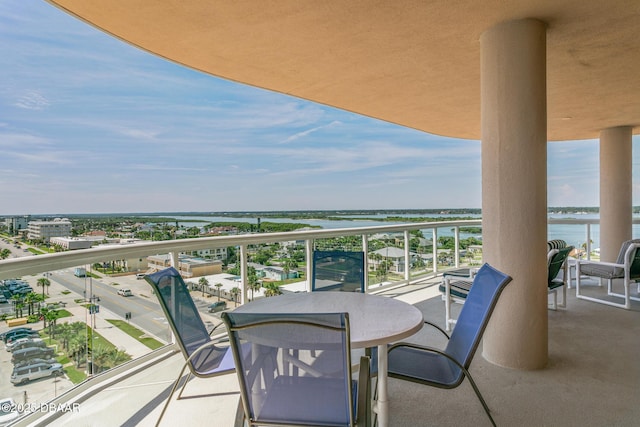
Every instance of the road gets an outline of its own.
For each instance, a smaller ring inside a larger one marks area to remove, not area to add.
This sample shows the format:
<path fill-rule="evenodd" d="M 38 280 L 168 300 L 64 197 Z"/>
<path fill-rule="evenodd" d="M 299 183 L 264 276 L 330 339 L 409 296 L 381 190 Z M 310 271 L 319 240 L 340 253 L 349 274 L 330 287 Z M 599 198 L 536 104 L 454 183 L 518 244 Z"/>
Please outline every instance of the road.
<path fill-rule="evenodd" d="M 124 319 L 126 313 L 131 313 L 131 323 L 152 335 L 167 340 L 167 325 L 165 317 L 156 299 L 144 281 L 144 286 L 136 285 L 132 296 L 124 297 L 117 294 L 118 289 L 131 288 L 127 283 L 128 278 L 106 278 L 102 279 L 88 278 L 79 278 L 74 276 L 71 270 L 62 270 L 51 273 L 50 280 L 71 291 L 86 298 L 95 297 L 95 303 L 110 310 Z"/>

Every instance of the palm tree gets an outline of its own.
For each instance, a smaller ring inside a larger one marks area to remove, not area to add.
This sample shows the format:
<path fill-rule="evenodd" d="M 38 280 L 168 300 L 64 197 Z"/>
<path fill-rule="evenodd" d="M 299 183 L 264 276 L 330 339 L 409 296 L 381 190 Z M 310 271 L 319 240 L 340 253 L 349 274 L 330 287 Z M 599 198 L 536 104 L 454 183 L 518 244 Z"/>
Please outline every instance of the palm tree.
<path fill-rule="evenodd" d="M 102 345 L 96 345 L 92 347 L 91 351 L 92 373 L 94 374 L 99 373 L 102 369 L 108 362 L 109 354 L 109 349 Z"/>
<path fill-rule="evenodd" d="M 3 260 L 7 258 L 11 255 L 11 251 L 7 248 L 5 248 L 0 251 L 0 259 L 4 259 Z"/>
<path fill-rule="evenodd" d="M 271 282 L 264 284 L 265 292 L 265 297 L 270 297 L 280 295 L 282 294 L 282 292 L 278 285 L 272 282 Z"/>
<path fill-rule="evenodd" d="M 206 288 L 209 284 L 208 280 L 204 277 L 201 277 L 198 282 L 201 287 L 202 293 L 203 298 L 205 294 L 205 286 Z"/>
<path fill-rule="evenodd" d="M 253 281 L 251 276 L 250 278 L 249 276 L 249 280 L 248 284 L 251 291 L 251 298 L 253 301 L 254 296 L 254 292 L 258 291 L 261 289 L 262 285 L 261 285 L 260 281 L 257 280 L 257 277 L 253 276 Z"/>
<path fill-rule="evenodd" d="M 230 292 L 235 303 L 236 308 L 238 303 L 237 298 L 240 293 L 240 288 L 236 287 L 233 287 Z"/>
<path fill-rule="evenodd" d="M 113 348 L 107 352 L 107 356 L 106 365 L 109 369 L 117 366 L 129 360 L 131 360 L 131 356 L 123 350 L 115 348 Z"/>
<path fill-rule="evenodd" d="M 56 326 L 56 331 L 59 335 L 61 343 L 62 348 L 68 349 L 70 341 L 74 334 L 71 327 L 68 323 L 64 323 Z"/>
<path fill-rule="evenodd" d="M 22 317 L 23 313 L 22 312 L 23 307 L 24 309 L 23 295 L 19 294 L 16 294 L 11 297 L 14 306 L 15 316 L 18 317 Z"/>
<path fill-rule="evenodd" d="M 42 294 L 44 298 L 45 292 L 45 287 L 51 286 L 50 285 L 50 281 L 48 278 L 44 277 L 37 279 L 37 284 L 38 286 L 42 286 Z"/>
<path fill-rule="evenodd" d="M 86 338 L 84 335 L 76 334 L 72 336 L 69 342 L 68 353 L 75 362 L 76 368 L 80 367 L 83 357 L 85 353 L 86 345 Z M 79 321 L 74 323 L 80 323 Z"/>
<path fill-rule="evenodd" d="M 44 308 L 41 312 L 44 318 L 44 327 L 46 328 L 48 323 L 50 340 L 55 338 L 55 329 L 57 318 L 57 311 Z"/>
<path fill-rule="evenodd" d="M 215 286 L 217 290 L 218 300 L 219 302 L 220 300 L 220 290 L 223 285 L 221 284 L 223 283 L 217 283 L 213 286 Z"/>
<path fill-rule="evenodd" d="M 23 302 L 27 305 L 28 315 L 29 317 L 33 314 L 35 314 L 34 305 L 37 299 L 37 294 L 33 293 L 35 292 L 30 292 L 24 296 Z"/>

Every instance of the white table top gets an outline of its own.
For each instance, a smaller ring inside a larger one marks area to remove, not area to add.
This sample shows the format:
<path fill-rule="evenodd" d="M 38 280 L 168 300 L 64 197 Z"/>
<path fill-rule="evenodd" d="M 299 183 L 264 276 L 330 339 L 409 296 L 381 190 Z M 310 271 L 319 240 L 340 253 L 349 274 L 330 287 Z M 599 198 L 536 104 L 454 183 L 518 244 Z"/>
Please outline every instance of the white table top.
<path fill-rule="evenodd" d="M 349 313 L 351 348 L 364 348 L 377 346 L 407 338 L 421 329 L 424 321 L 422 313 L 415 307 L 407 303 L 387 297 L 351 292 L 312 292 L 290 294 L 258 299 L 238 307 L 234 311 L 245 313 L 328 313 L 345 312 Z"/>

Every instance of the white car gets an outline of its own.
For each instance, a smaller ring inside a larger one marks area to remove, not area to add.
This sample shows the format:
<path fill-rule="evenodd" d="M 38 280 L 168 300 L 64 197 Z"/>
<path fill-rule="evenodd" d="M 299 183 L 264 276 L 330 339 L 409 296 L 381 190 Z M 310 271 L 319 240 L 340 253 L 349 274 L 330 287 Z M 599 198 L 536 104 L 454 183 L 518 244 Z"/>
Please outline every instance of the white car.
<path fill-rule="evenodd" d="M 127 297 L 127 296 L 131 296 L 133 295 L 130 289 L 119 289 L 117 292 L 119 295 Z"/>
<path fill-rule="evenodd" d="M 7 351 L 11 352 L 18 349 L 29 347 L 46 347 L 46 343 L 41 338 L 37 338 L 25 337 L 26 338 L 21 338 L 6 344 L 5 346 Z"/>
<path fill-rule="evenodd" d="M 4 426 L 16 420 L 20 415 L 17 409 L 15 402 L 12 398 L 4 398 L 0 400 L 0 426 Z"/>

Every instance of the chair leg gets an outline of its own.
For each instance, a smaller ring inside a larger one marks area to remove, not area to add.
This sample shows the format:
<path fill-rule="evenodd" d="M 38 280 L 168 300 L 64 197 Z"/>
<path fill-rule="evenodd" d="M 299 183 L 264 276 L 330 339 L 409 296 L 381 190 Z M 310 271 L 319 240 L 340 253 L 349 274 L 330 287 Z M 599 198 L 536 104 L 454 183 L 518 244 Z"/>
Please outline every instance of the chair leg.
<path fill-rule="evenodd" d="M 156 427 L 158 427 L 159 426 L 161 421 L 176 390 L 179 384 L 183 374 L 185 370 L 188 365 L 189 364 L 185 363 L 177 378 L 174 383 L 170 393 L 167 399 L 166 400 L 159 417 L 156 423 Z M 185 384 L 186 386 L 186 382 L 185 380 Z"/>
<path fill-rule="evenodd" d="M 475 393 L 482 405 L 485 411 L 493 426 L 494 427 L 496 427 L 496 424 L 485 401 L 472 377 L 468 371 L 468 370 L 464 369 L 466 375 Z"/>
<path fill-rule="evenodd" d="M 556 309 L 557 311 L 558 303 L 558 299 L 557 290 L 554 290 L 549 293 L 552 294 L 552 303 L 550 308 L 555 311 Z"/>
<path fill-rule="evenodd" d="M 184 382 L 182 387 L 181 388 L 179 394 L 178 392 L 177 400 L 180 400 L 183 392 L 186 387 L 186 386 L 190 379 L 192 375 L 190 371 L 187 375 L 186 379 Z"/>

